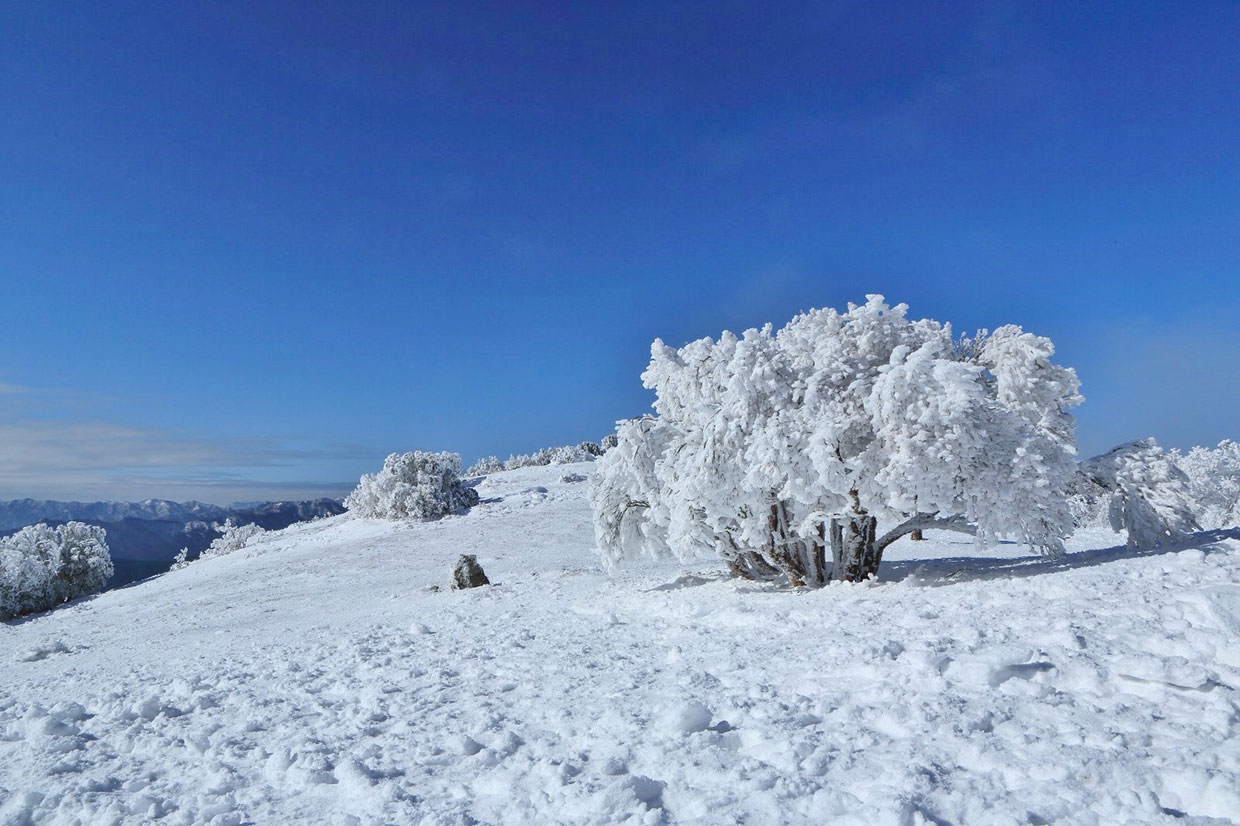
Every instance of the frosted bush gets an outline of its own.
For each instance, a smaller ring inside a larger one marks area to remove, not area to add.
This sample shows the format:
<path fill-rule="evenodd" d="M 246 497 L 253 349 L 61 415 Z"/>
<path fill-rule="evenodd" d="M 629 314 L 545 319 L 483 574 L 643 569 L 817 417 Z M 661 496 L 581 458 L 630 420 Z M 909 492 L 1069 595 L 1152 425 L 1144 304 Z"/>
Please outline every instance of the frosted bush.
<path fill-rule="evenodd" d="M 481 459 L 467 470 L 465 475 L 470 477 L 523 468 L 584 462 L 593 460 L 605 452 L 598 443 L 587 441 L 574 446 L 567 446 L 544 448 L 532 454 L 513 454 L 504 462 L 493 456 Z"/>
<path fill-rule="evenodd" d="M 199 555 L 199 560 L 227 555 L 250 545 L 254 544 L 253 539 L 268 532 L 257 524 L 236 525 L 230 518 L 222 525 L 214 526 L 222 533 Z M 190 562 L 188 558 L 188 548 L 182 548 L 175 558 L 170 570 L 176 570 L 186 567 Z"/>
<path fill-rule="evenodd" d="M 114 572 L 106 542 L 106 532 L 103 528 L 78 522 L 70 522 L 55 528 L 42 524 L 23 528 L 10 537 L 0 539 L 0 620 L 27 613 L 49 609 L 64 602 L 101 591 L 106 581 Z"/>
<path fill-rule="evenodd" d="M 252 540 L 259 535 L 266 533 L 265 529 L 256 524 L 235 525 L 230 519 L 222 527 L 221 537 L 216 538 L 203 552 L 200 558 L 208 558 L 226 555 L 241 549 L 253 543 Z"/>
<path fill-rule="evenodd" d="M 499 472 L 505 470 L 505 463 L 496 456 L 490 456 L 479 460 L 465 472 L 465 476 L 470 477 L 483 476 Z"/>
<path fill-rule="evenodd" d="M 1109 527 L 1108 505 L 1110 493 L 1107 489 L 1084 473 L 1078 472 L 1072 479 L 1067 488 L 1068 504 L 1075 528 Z"/>
<path fill-rule="evenodd" d="M 771 326 L 694 341 L 677 350 L 656 339 L 642 383 L 655 392 L 656 417 L 618 423 L 617 444 L 602 456 L 589 488 L 596 536 L 606 562 L 613 566 L 634 555 L 721 556 L 737 575 L 819 586 L 831 578 L 860 580 L 876 574 L 884 548 L 901 536 L 924 527 L 966 530 L 988 543 L 1002 536 L 1018 538 L 1049 553 L 1058 553 L 1074 525 L 1066 493 L 1076 468 L 1072 408 L 1081 401 L 1075 372 L 1052 362 L 1053 343 L 1011 325 L 956 340 L 949 324 L 907 318 L 907 305 L 888 306 L 882 296 L 871 295 L 863 306 L 809 311 L 775 332 Z M 875 533 L 879 520 L 894 524 L 884 535 Z"/>
<path fill-rule="evenodd" d="M 1189 493 L 1198 510 L 1203 527 L 1210 529 L 1227 528 L 1240 526 L 1240 443 L 1225 439 L 1215 448 L 1195 447 L 1182 457 L 1176 454 L 1176 463 L 1188 479 Z"/>
<path fill-rule="evenodd" d="M 1108 514 L 1112 529 L 1126 532 L 1129 547 L 1147 549 L 1184 542 L 1191 532 L 1199 529 L 1190 500 L 1188 478 L 1175 462 L 1174 455 L 1161 449 L 1153 438 L 1122 444 L 1106 453 L 1081 463 L 1081 472 L 1109 492 Z"/>
<path fill-rule="evenodd" d="M 581 445 L 579 446 L 568 446 L 544 448 L 533 454 L 525 455 L 512 455 L 504 464 L 504 470 L 512 470 L 524 467 L 554 465 L 592 461 L 597 456 Z"/>
<path fill-rule="evenodd" d="M 459 454 L 416 451 L 402 454 L 394 453 L 387 457 L 380 473 L 362 475 L 357 488 L 344 500 L 345 507 L 356 516 L 390 519 L 432 519 L 475 505 L 478 500 L 477 492 L 461 482 L 461 460 Z"/>

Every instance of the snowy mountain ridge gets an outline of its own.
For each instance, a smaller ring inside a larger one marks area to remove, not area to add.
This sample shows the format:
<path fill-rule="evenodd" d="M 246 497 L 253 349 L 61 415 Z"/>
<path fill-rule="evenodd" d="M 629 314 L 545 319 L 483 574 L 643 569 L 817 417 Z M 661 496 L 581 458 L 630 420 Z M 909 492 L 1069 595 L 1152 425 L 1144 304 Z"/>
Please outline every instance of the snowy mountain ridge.
<path fill-rule="evenodd" d="M 149 520 L 202 521 L 215 521 L 225 519 L 230 508 L 195 501 L 181 502 L 159 499 L 149 499 L 137 502 L 101 501 L 85 503 L 73 501 L 27 499 L 0 501 L 0 530 L 22 527 L 50 520 L 116 522 L 129 518 Z"/>
<path fill-rule="evenodd" d="M 608 575 L 599 562 L 583 482 L 566 481 L 584 466 L 529 467 L 487 476 L 471 511 L 431 522 L 391 522 L 342 516 L 291 526 L 234 553 L 0 627 L 0 823 L 333 824 L 827 824 L 1228 824 L 1240 805 L 1240 530 L 1198 534 L 1190 546 L 1138 553 L 1108 530 L 1078 531 L 1059 560 L 1008 543 L 982 552 L 966 537 L 931 532 L 923 543 L 901 538 L 888 549 L 879 581 L 794 590 L 733 579 L 718 559 L 691 565 L 643 562 Z M 494 585 L 462 592 L 443 587 L 458 556 L 475 554 Z"/>

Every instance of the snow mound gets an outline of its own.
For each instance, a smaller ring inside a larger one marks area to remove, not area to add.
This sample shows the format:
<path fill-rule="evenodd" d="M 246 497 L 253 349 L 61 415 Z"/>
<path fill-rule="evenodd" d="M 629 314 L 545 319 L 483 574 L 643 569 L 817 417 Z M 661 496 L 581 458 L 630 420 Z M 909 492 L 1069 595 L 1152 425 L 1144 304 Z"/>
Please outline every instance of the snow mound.
<path fill-rule="evenodd" d="M 795 592 L 729 579 L 719 566 L 641 565 L 609 578 L 594 546 L 583 484 L 560 481 L 572 465 L 494 473 L 478 485 L 480 502 L 466 514 L 420 524 L 336 517 L 265 535 L 265 543 L 0 628 L 0 823 L 47 824 L 405 824 L 691 823 L 818 824 L 1230 823 L 1240 810 L 1240 533 L 1217 534 L 1193 548 L 1138 554 L 1107 530 L 1077 534 L 1063 560 L 1042 559 L 1010 544 L 983 554 L 949 533 L 890 547 L 880 582 Z M 499 586 L 462 592 L 439 588 L 461 554 L 474 554 Z"/>

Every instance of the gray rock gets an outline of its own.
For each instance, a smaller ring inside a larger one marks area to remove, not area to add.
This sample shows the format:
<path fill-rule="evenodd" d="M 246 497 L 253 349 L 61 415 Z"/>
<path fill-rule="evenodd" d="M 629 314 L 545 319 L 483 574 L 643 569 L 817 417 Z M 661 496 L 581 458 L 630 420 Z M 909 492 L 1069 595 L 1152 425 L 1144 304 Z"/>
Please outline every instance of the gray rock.
<path fill-rule="evenodd" d="M 475 555 L 462 555 L 457 562 L 453 572 L 453 589 L 460 589 L 471 588 L 490 584 L 481 566 L 477 562 Z"/>

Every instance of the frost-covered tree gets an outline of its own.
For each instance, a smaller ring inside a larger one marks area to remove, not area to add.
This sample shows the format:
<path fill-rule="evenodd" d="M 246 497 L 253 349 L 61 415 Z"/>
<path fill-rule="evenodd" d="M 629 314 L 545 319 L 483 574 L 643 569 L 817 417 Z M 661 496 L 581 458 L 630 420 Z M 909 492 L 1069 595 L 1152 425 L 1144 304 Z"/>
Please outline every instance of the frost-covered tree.
<path fill-rule="evenodd" d="M 494 456 L 486 457 L 478 461 L 466 471 L 466 476 L 476 476 L 528 467 L 534 467 L 592 461 L 605 451 L 598 443 L 586 441 L 574 446 L 566 446 L 543 448 L 532 454 L 513 454 L 504 462 Z"/>
<path fill-rule="evenodd" d="M 103 528 L 78 522 L 70 522 L 57 527 L 40 524 L 23 528 L 11 536 L 0 540 L 0 619 L 48 609 L 65 602 L 99 592 L 114 571 L 106 543 L 106 532 Z"/>
<path fill-rule="evenodd" d="M 254 544 L 254 540 L 268 531 L 254 523 L 238 525 L 230 517 L 223 525 L 215 524 L 213 527 L 220 532 L 220 536 L 214 539 L 207 548 L 203 550 L 197 559 L 207 559 L 227 555 Z M 177 570 L 188 566 L 192 560 L 188 560 L 189 548 L 182 548 L 175 558 L 170 570 Z"/>
<path fill-rule="evenodd" d="M 809 311 L 775 332 L 770 327 L 695 341 L 677 350 L 656 339 L 643 383 L 655 392 L 655 416 L 618 423 L 616 446 L 603 455 L 589 487 L 597 541 L 610 566 L 634 555 L 669 553 L 681 559 L 717 554 L 740 576 L 818 586 L 833 578 L 856 581 L 876 574 L 885 547 L 916 529 L 941 528 L 969 531 L 985 543 L 1001 536 L 1017 537 L 1049 553 L 1057 553 L 1074 526 L 1064 493 L 1075 471 L 1074 422 L 1068 411 L 1081 401 L 1075 371 L 1052 363 L 1053 343 L 1011 325 L 958 340 L 947 323 L 908 319 L 906 305 L 889 306 L 881 296 L 871 295 L 864 305 Z"/>
<path fill-rule="evenodd" d="M 1080 463 L 1080 474 L 1086 481 L 1077 485 L 1078 490 L 1091 484 L 1106 492 L 1109 521 L 1114 531 L 1127 531 L 1127 543 L 1131 548 L 1150 549 L 1186 541 L 1190 533 L 1199 529 L 1192 504 L 1188 476 L 1176 465 L 1175 455 L 1161 449 L 1152 438 L 1122 444 L 1101 455 Z"/>
<path fill-rule="evenodd" d="M 200 558 L 209 558 L 227 555 L 241 549 L 254 544 L 254 539 L 268 532 L 263 528 L 255 523 L 238 525 L 229 519 L 221 526 L 217 526 L 222 533 L 203 551 Z"/>
<path fill-rule="evenodd" d="M 1240 443 L 1230 440 L 1223 440 L 1216 448 L 1194 447 L 1184 456 L 1175 455 L 1175 462 L 1188 478 L 1189 494 L 1199 512 L 1202 525 L 1208 529 L 1227 528 L 1240 526 Z"/>
<path fill-rule="evenodd" d="M 514 470 L 522 467 L 556 465 L 589 461 L 593 460 L 597 454 L 592 452 L 588 446 L 594 443 L 583 443 L 576 446 L 566 446 L 543 448 L 533 454 L 523 455 L 512 455 L 504 464 L 505 470 Z"/>
<path fill-rule="evenodd" d="M 380 473 L 362 475 L 357 488 L 345 499 L 344 506 L 356 516 L 390 519 L 433 519 L 472 506 L 478 502 L 478 494 L 473 488 L 465 486 L 460 479 L 462 464 L 459 454 L 443 452 L 437 453 L 416 451 L 402 454 L 394 453 L 387 457 Z"/>
<path fill-rule="evenodd" d="M 464 473 L 468 477 L 484 476 L 490 474 L 505 471 L 505 463 L 496 456 L 488 456 L 479 460 Z"/>
<path fill-rule="evenodd" d="M 1067 491 L 1069 508 L 1072 514 L 1074 526 L 1079 529 L 1089 527 L 1101 527 L 1109 525 L 1108 507 L 1110 498 L 1110 491 L 1086 474 L 1078 470 L 1069 484 Z"/>
<path fill-rule="evenodd" d="M 55 530 L 60 546 L 60 567 L 57 574 L 59 601 L 67 601 L 101 591 L 114 570 L 106 540 L 106 531 L 103 527 L 77 522 L 68 522 Z"/>

